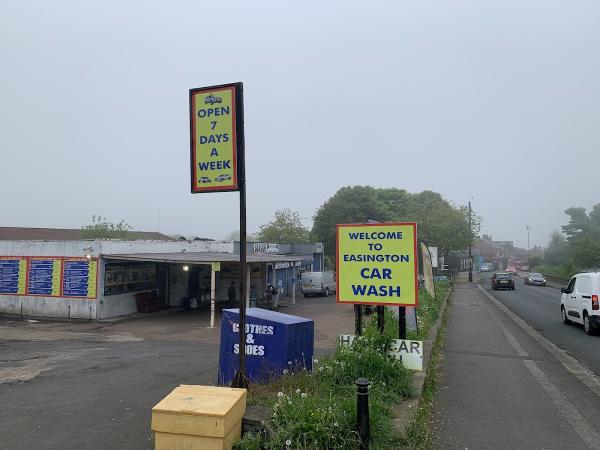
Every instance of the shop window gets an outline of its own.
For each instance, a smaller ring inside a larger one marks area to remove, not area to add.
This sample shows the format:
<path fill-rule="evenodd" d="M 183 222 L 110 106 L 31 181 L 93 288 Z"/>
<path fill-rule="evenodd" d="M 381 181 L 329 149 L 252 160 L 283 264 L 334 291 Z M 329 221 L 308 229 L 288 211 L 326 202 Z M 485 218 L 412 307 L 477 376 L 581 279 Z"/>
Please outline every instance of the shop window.
<path fill-rule="evenodd" d="M 107 264 L 105 271 L 104 295 L 112 295 L 129 292 L 149 290 L 157 288 L 156 264 L 121 264 L 117 265 Z"/>

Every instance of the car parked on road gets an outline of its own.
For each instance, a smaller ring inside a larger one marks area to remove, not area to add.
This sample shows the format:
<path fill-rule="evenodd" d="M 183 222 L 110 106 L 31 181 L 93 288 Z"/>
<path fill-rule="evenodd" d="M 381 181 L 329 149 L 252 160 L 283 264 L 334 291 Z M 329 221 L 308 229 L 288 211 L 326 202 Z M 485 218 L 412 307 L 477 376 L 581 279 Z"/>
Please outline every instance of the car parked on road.
<path fill-rule="evenodd" d="M 504 289 L 508 289 L 515 290 L 515 284 L 511 274 L 506 272 L 497 272 L 492 275 L 491 281 L 491 286 L 493 290 Z"/>
<path fill-rule="evenodd" d="M 506 268 L 506 272 L 510 274 L 514 274 L 518 271 L 517 270 L 515 266 L 509 266 Z"/>
<path fill-rule="evenodd" d="M 545 278 L 542 274 L 538 273 L 529 273 L 525 276 L 524 280 L 524 284 L 527 285 L 534 285 L 546 287 L 547 283 Z"/>
<path fill-rule="evenodd" d="M 335 273 L 331 271 L 326 271 L 322 272 L 305 272 L 301 274 L 301 289 L 305 298 L 313 295 L 328 296 L 332 293 L 336 292 L 336 284 Z"/>
<path fill-rule="evenodd" d="M 586 334 L 593 335 L 597 333 L 600 329 L 600 306 L 599 302 L 600 290 L 600 273 L 579 273 L 572 277 L 567 286 L 561 289 L 561 314 L 564 325 L 573 322 L 583 324 Z"/>
<path fill-rule="evenodd" d="M 490 272 L 494 270 L 494 266 L 493 263 L 484 263 L 481 267 L 480 272 Z"/>

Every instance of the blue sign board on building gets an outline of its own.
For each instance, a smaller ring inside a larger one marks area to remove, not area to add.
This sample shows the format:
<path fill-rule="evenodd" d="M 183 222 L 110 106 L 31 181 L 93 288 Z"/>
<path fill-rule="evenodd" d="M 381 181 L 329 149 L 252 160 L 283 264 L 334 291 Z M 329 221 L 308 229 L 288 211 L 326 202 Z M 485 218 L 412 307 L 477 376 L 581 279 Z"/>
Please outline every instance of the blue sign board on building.
<path fill-rule="evenodd" d="M 20 267 L 18 259 L 5 259 L 0 261 L 0 294 L 18 294 L 19 277 Z"/>
<path fill-rule="evenodd" d="M 33 259 L 30 263 L 28 277 L 28 284 L 27 293 L 35 295 L 52 295 L 53 290 L 54 270 L 54 262 L 52 259 L 44 260 Z"/>
<path fill-rule="evenodd" d="M 88 295 L 89 263 L 86 261 L 65 261 L 63 280 L 63 295 L 68 296 L 85 297 Z"/>
<path fill-rule="evenodd" d="M 314 324 L 313 320 L 258 308 L 248 308 L 246 314 L 246 365 L 248 378 L 254 382 L 267 381 L 282 375 L 286 371 L 292 371 L 305 368 L 312 371 L 312 365 L 314 346 Z M 224 385 L 231 382 L 239 365 L 239 308 L 222 310 L 220 357 L 218 379 L 218 383 Z"/>

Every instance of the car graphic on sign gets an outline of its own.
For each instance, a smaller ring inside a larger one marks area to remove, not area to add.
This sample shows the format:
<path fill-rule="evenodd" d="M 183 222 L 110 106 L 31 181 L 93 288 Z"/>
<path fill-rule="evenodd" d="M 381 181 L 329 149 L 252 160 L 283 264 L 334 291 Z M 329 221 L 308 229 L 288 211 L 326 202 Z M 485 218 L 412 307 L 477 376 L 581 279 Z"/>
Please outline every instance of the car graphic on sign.
<path fill-rule="evenodd" d="M 204 177 L 200 177 L 199 182 L 202 183 L 207 183 L 213 181 L 210 178 L 206 177 L 202 176 Z"/>
<path fill-rule="evenodd" d="M 205 104 L 209 104 L 213 105 L 215 103 L 220 103 L 222 102 L 222 98 L 218 96 L 212 95 L 214 94 L 208 94 L 210 95 L 206 96 L 204 100 Z"/>
<path fill-rule="evenodd" d="M 224 174 L 217 176 L 215 179 L 216 182 L 220 182 L 228 180 L 231 180 L 232 176 L 229 174 Z"/>

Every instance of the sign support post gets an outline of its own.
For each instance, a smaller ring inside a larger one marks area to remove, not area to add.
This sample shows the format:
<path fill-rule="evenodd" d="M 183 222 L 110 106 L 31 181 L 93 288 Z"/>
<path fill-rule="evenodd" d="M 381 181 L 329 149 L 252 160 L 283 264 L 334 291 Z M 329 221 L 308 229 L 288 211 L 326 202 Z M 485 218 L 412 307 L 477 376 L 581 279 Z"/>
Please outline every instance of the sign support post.
<path fill-rule="evenodd" d="M 246 316 L 247 264 L 245 152 L 244 131 L 243 88 L 242 82 L 199 88 L 190 90 L 190 149 L 191 193 L 239 191 L 240 216 L 240 258 L 239 345 L 239 366 L 232 383 L 233 387 L 247 388 L 249 383 L 246 371 L 246 330 L 245 326 Z"/>
<path fill-rule="evenodd" d="M 399 308 L 398 306 L 399 330 L 399 339 L 406 339 L 406 307 L 402 306 L 401 306 Z"/>
<path fill-rule="evenodd" d="M 377 320 L 377 324 L 379 332 L 383 334 L 385 329 L 385 310 L 384 306 L 377 305 L 376 308 Z M 367 223 L 374 224 L 378 224 L 382 223 L 380 220 L 372 218 L 367 218 Z M 399 309 L 400 309 L 404 307 L 399 307 Z"/>
<path fill-rule="evenodd" d="M 240 218 L 240 291 L 239 314 L 239 367 L 235 377 L 232 383 L 232 387 L 249 389 L 249 381 L 246 372 L 246 331 L 245 327 L 246 319 L 246 288 L 247 256 L 246 204 L 245 156 L 245 149 L 244 134 L 239 132 L 243 127 L 244 120 L 243 113 L 242 87 L 240 83 L 238 94 L 238 102 L 237 120 L 243 125 L 238 128 L 238 167 Z"/>
<path fill-rule="evenodd" d="M 358 337 L 362 334 L 362 307 L 359 303 L 354 305 L 355 319 L 355 333 Z"/>
<path fill-rule="evenodd" d="M 377 313 L 377 317 L 378 329 L 380 333 L 383 333 L 385 328 L 385 310 L 384 306 L 378 305 L 376 307 Z M 399 308 L 403 308 L 405 307 L 401 307 Z"/>

